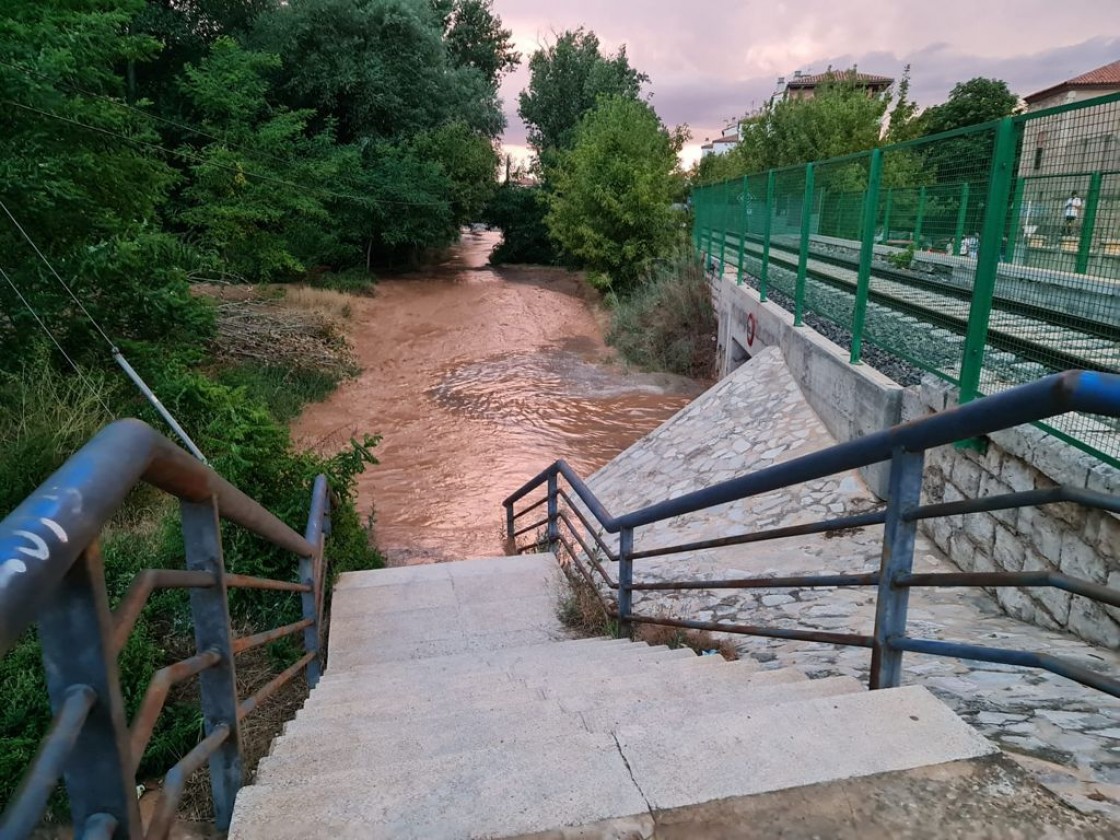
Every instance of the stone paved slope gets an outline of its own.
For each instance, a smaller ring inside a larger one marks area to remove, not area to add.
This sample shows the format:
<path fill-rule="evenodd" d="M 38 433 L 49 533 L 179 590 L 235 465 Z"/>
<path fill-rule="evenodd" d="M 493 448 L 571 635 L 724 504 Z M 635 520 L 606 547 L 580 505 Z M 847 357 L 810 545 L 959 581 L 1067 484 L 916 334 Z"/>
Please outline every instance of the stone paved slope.
<path fill-rule="evenodd" d="M 618 818 L 649 818 L 664 809 L 993 755 L 994 747 L 921 687 L 867 693 L 850 677 L 810 680 L 798 672 L 762 671 L 757 665 L 615 640 L 568 640 L 555 618 L 555 558 L 539 555 L 345 574 L 336 588 L 328 669 L 320 684 L 259 766 L 256 783 L 240 791 L 230 840 L 335 838 L 424 838 L 506 837 Z"/>
<path fill-rule="evenodd" d="M 777 347 L 763 351 L 590 478 L 589 484 L 614 516 L 835 444 L 802 396 Z M 1018 756 L 1048 784 L 1080 807 L 1120 815 L 1120 701 L 1047 673 L 998 665 L 906 654 L 906 683 L 925 685 L 990 738 Z M 635 609 L 640 613 L 693 617 L 698 619 L 870 633 L 874 622 L 874 594 L 871 590 L 818 588 L 799 590 L 702 591 L 685 594 L 635 593 Z M 839 535 L 804 537 L 635 561 L 635 580 L 738 577 L 781 574 L 874 571 L 879 565 L 882 528 L 876 527 Z M 1093 646 L 1069 634 L 1049 631 L 1006 616 L 991 596 L 979 590 L 924 590 L 912 592 L 909 629 L 912 635 L 1048 652 L 1115 673 L 1120 672 L 1118 652 Z M 823 518 L 827 515 L 871 509 L 878 504 L 855 472 L 726 505 L 637 530 L 636 550 Z M 863 649 L 736 636 L 739 652 L 771 668 L 797 667 L 812 676 L 850 676 L 866 682 L 870 655 Z M 915 559 L 917 571 L 956 571 L 955 565 L 929 540 L 919 535 Z"/>

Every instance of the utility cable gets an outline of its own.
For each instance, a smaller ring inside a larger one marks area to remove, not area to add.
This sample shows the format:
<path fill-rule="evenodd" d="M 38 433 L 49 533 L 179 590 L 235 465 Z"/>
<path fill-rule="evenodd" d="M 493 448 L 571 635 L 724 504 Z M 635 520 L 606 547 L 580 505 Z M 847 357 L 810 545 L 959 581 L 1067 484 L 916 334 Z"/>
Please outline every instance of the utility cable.
<path fill-rule="evenodd" d="M 39 326 L 46 334 L 66 361 L 72 367 L 79 378 L 111 418 L 116 419 L 116 415 L 106 403 L 92 383 L 73 359 L 66 351 L 38 313 L 16 285 L 8 273 L 0 266 L 0 274 L 35 320 Z"/>
<path fill-rule="evenodd" d="M 109 346 L 112 358 L 136 386 L 193 455 L 204 464 L 208 462 L 201 451 L 186 432 L 138 373 L 132 367 L 123 354 L 70 287 L 62 278 L 34 241 L 4 203 L 0 199 L 0 206 L 34 251 Z"/>

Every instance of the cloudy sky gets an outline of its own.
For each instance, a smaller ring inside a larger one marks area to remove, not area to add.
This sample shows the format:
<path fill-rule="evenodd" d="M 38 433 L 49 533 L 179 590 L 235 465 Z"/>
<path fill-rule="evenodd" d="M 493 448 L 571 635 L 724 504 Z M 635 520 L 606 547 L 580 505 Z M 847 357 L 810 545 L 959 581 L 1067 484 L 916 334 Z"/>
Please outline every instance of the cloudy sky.
<path fill-rule="evenodd" d="M 666 124 L 689 124 L 694 140 L 685 151 L 686 164 L 696 158 L 704 138 L 718 136 L 723 125 L 766 100 L 774 91 L 777 77 L 856 64 L 863 71 L 897 78 L 906 64 L 912 65 L 912 97 L 923 107 L 943 101 L 954 83 L 980 75 L 1002 78 L 1021 96 L 1120 58 L 1120 0 L 740 0 L 495 0 L 494 7 L 512 33 L 518 49 L 526 56 L 564 30 L 581 26 L 593 30 L 610 51 L 625 43 L 632 65 L 650 76 L 651 101 Z M 517 95 L 528 83 L 528 69 L 524 65 L 504 81 L 502 95 L 509 124 L 504 138 L 507 151 L 524 156 L 525 129 L 517 115 Z"/>

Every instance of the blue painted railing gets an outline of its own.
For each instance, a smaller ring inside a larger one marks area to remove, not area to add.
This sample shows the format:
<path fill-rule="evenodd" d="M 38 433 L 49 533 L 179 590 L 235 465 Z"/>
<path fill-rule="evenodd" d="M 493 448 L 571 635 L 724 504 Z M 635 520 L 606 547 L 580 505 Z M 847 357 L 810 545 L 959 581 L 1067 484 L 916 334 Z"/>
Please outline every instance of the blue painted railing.
<path fill-rule="evenodd" d="M 329 487 L 322 475 L 314 483 L 306 532 L 301 536 L 213 471 L 140 421 L 122 420 L 107 426 L 0 523 L 0 656 L 8 651 L 25 630 L 35 625 L 40 640 L 54 721 L 18 791 L 0 819 L 0 839 L 26 838 L 35 829 L 60 778 L 64 778 L 76 838 L 165 838 L 171 828 L 187 777 L 208 762 L 217 827 L 226 830 L 243 777 L 240 724 L 260 703 L 305 669 L 311 686 L 319 679 L 319 642 L 325 575 L 324 540 L 330 529 Z M 142 481 L 180 499 L 186 569 L 141 571 L 115 610 L 110 610 L 97 537 L 131 489 Z M 163 588 L 188 588 L 198 654 L 157 671 L 131 724 L 126 719 L 116 660 L 152 591 Z M 205 738 L 167 773 L 157 807 L 145 834 L 138 811 L 135 774 L 171 685 L 198 674 Z M 218 521 L 234 522 L 298 557 L 298 583 L 226 573 Z M 233 638 L 226 591 L 236 587 L 300 592 L 303 618 L 299 622 L 251 636 Z M 302 631 L 306 653 L 249 698 L 238 699 L 235 678 L 235 654 Z"/>
<path fill-rule="evenodd" d="M 1051 655 L 908 637 L 905 633 L 909 596 L 912 587 L 1053 587 L 1120 608 L 1120 590 L 1054 572 L 1017 572 L 914 574 L 912 566 L 917 523 L 925 519 L 1064 502 L 1120 513 L 1120 497 L 1078 488 L 1060 487 L 930 505 L 920 504 L 925 451 L 1072 411 L 1120 418 L 1120 375 L 1072 370 L 968 403 L 958 408 L 882 431 L 618 516 L 612 515 L 581 478 L 563 461 L 556 461 L 504 500 L 507 535 L 512 542 L 526 533 L 569 556 L 574 570 L 598 592 L 597 575 L 615 594 L 615 604 L 603 603 L 625 633 L 636 622 L 712 631 L 865 647 L 872 649 L 870 688 L 899 686 L 903 653 L 907 651 L 1041 668 L 1120 698 L 1120 680 Z M 635 549 L 635 532 L 642 526 L 889 460 L 891 465 L 886 509 L 641 551 Z M 634 583 L 635 559 L 883 524 L 884 530 L 881 566 L 876 573 Z M 876 619 L 872 635 L 699 621 L 635 614 L 632 602 L 634 591 L 868 586 L 877 588 Z M 523 526 L 518 521 L 544 505 L 544 517 Z M 517 504 L 543 485 L 546 494 L 516 510 Z M 603 531 L 618 535 L 617 550 L 601 537 Z M 607 563 L 617 563 L 617 579 L 611 576 Z M 559 485 L 562 478 L 576 498 Z"/>

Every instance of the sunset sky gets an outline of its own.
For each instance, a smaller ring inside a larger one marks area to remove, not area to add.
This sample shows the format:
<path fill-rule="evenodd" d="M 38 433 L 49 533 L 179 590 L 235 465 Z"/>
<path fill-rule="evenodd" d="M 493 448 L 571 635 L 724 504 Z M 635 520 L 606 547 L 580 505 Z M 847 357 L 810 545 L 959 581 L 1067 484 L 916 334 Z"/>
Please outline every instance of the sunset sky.
<path fill-rule="evenodd" d="M 718 136 L 724 124 L 759 105 L 775 91 L 777 77 L 857 64 L 862 71 L 898 78 L 906 64 L 912 65 L 912 97 L 923 107 L 943 101 L 954 83 L 980 75 L 1003 78 L 1015 93 L 1025 95 L 1120 58 L 1120 0 L 798 0 L 794 2 L 756 0 L 495 0 L 494 7 L 525 57 L 522 67 L 504 81 L 501 92 L 509 125 L 503 138 L 507 151 L 524 158 L 525 129 L 517 114 L 517 94 L 528 84 L 527 56 L 557 33 L 582 25 L 594 31 L 609 51 L 625 43 L 632 65 L 651 77 L 646 90 L 662 119 L 669 125 L 688 123 L 694 138 L 683 155 L 686 165 L 697 159 L 703 139 Z"/>

